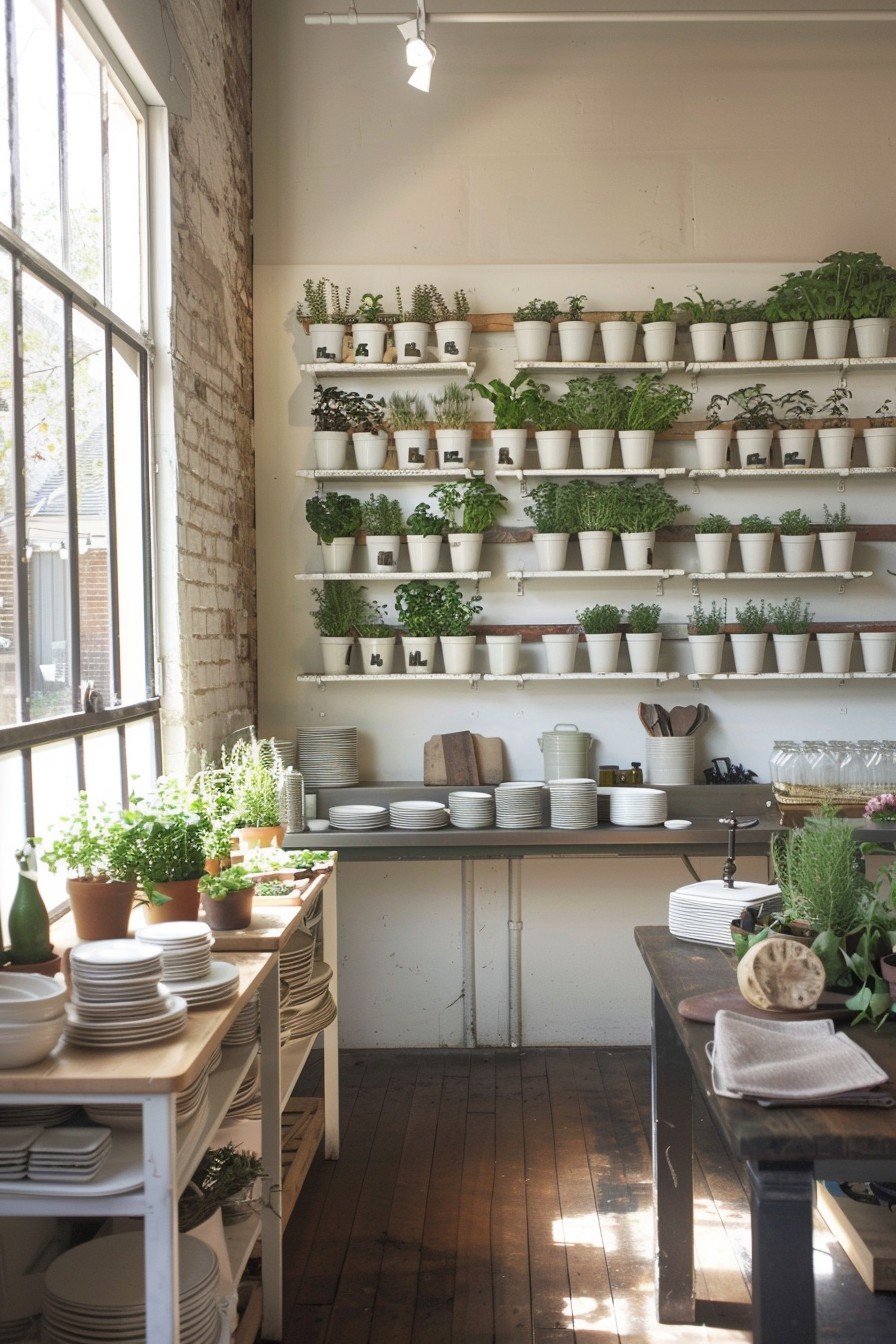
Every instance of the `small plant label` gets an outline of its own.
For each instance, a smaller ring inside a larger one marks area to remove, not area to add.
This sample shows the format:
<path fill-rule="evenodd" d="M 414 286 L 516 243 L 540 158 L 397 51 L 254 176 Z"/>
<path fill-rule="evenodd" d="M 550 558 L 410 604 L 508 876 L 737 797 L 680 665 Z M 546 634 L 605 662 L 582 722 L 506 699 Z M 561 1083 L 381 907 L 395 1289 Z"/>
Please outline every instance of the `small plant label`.
<path fill-rule="evenodd" d="M 383 666 L 383 659 L 381 655 L 377 653 L 372 653 L 370 660 L 370 665 L 373 666 L 379 667 Z"/>
<path fill-rule="evenodd" d="M 444 342 L 443 347 L 443 353 L 453 355 L 459 355 L 459 348 L 454 340 L 449 339 Z"/>
<path fill-rule="evenodd" d="M 447 450 L 442 455 L 444 463 L 461 463 L 461 453 L 457 450 Z"/>
<path fill-rule="evenodd" d="M 416 446 L 412 446 L 409 450 L 408 455 L 408 462 L 414 464 L 421 465 L 425 463 L 425 457 L 420 448 Z"/>
<path fill-rule="evenodd" d="M 746 465 L 749 467 L 764 467 L 767 463 L 767 457 L 754 452 L 747 455 Z"/>
<path fill-rule="evenodd" d="M 414 341 L 409 341 L 404 344 L 404 356 L 407 358 L 421 359 L 422 357 L 420 349 Z"/>
<path fill-rule="evenodd" d="M 790 466 L 806 466 L 806 461 L 805 457 L 801 457 L 797 451 L 785 453 L 783 464 L 785 467 Z"/>
<path fill-rule="evenodd" d="M 396 563 L 394 559 L 392 550 L 382 550 L 377 553 L 377 564 L 382 567 L 387 568 L 396 568 Z"/>
<path fill-rule="evenodd" d="M 316 349 L 315 357 L 317 361 L 324 361 L 328 360 L 332 361 L 336 361 L 337 357 L 336 352 L 331 351 L 325 346 L 318 346 Z"/>
<path fill-rule="evenodd" d="M 514 464 L 510 448 L 505 446 L 499 448 L 498 463 L 500 465 L 513 466 Z"/>
<path fill-rule="evenodd" d="M 369 346 L 367 342 L 359 342 L 355 350 L 355 359 L 365 359 L 369 358 Z"/>
<path fill-rule="evenodd" d="M 420 651 L 415 651 L 410 654 L 408 665 L 412 667 L 424 667 L 428 666 L 428 660 L 424 659 Z"/>

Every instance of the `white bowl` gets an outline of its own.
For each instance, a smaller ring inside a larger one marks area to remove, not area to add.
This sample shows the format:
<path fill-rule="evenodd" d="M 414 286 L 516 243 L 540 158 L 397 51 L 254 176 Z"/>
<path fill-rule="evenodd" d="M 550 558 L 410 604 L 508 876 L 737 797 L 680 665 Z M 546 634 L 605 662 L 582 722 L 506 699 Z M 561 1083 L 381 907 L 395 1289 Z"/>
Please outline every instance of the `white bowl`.
<path fill-rule="evenodd" d="M 66 1018 L 63 1012 L 57 1017 L 45 1022 L 18 1024 L 0 1024 L 0 1069 L 18 1068 L 39 1062 L 51 1052 L 58 1042 L 65 1026 Z"/>
<path fill-rule="evenodd" d="M 64 983 L 43 975 L 11 972 L 5 972 L 0 977 L 0 1024 L 46 1021 L 59 1015 L 62 1010 L 66 992 Z"/>
<path fill-rule="evenodd" d="M 312 832 L 324 832 L 329 829 L 330 823 L 327 818 L 317 818 L 315 819 L 309 819 L 306 823 L 308 830 Z"/>

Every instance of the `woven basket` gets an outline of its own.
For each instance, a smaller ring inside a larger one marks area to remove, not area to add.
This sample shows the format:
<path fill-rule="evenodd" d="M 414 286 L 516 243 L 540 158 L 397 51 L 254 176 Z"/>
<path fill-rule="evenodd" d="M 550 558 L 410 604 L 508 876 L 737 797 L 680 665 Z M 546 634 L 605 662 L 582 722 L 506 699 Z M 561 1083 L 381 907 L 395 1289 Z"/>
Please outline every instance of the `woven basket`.
<path fill-rule="evenodd" d="M 868 792 L 868 788 L 800 785 L 777 782 L 773 784 L 773 793 L 783 820 L 787 824 L 793 824 L 818 810 L 822 804 L 829 804 L 837 808 L 841 815 L 848 817 L 862 817 L 869 798 L 876 795 Z M 895 791 L 896 786 L 886 785 L 878 789 L 877 793 Z"/>

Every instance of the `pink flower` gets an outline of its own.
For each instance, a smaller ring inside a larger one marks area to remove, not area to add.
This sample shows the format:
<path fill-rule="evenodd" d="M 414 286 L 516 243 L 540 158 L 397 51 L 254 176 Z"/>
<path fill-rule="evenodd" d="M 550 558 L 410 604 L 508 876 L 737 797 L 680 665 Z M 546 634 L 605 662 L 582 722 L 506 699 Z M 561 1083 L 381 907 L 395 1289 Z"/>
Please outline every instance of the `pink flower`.
<path fill-rule="evenodd" d="M 896 794 L 886 793 L 869 799 L 864 810 L 864 815 L 869 818 L 879 819 L 880 814 L 896 814 Z"/>

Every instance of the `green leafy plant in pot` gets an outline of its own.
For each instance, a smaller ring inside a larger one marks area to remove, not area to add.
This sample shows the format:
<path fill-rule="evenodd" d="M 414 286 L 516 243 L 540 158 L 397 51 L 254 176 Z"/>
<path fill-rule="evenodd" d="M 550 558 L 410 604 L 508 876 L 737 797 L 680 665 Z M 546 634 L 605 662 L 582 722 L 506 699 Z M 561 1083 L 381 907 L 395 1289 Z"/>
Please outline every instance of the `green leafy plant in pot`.
<path fill-rule="evenodd" d="M 764 601 L 756 603 L 750 598 L 742 608 L 736 608 L 735 613 L 739 628 L 731 633 L 731 639 L 736 671 L 741 674 L 756 675 L 762 672 L 768 637 L 766 626 L 769 620 Z"/>
<path fill-rule="evenodd" d="M 567 482 L 564 488 L 572 505 L 571 527 L 578 535 L 583 571 L 602 571 L 610 568 L 610 554 L 616 520 L 614 502 L 615 496 L 612 488 L 602 483 L 586 479 Z"/>
<path fill-rule="evenodd" d="M 545 394 L 547 390 L 545 386 L 529 399 L 528 418 L 534 429 L 540 469 L 559 471 L 566 469 L 571 441 L 571 432 L 567 406 L 564 397 L 557 401 L 550 400 Z"/>
<path fill-rule="evenodd" d="M 243 1219 L 252 1211 L 251 1192 L 257 1181 L 265 1178 L 266 1173 L 258 1156 L 248 1151 L 237 1149 L 232 1142 L 223 1147 L 207 1150 L 178 1202 L 178 1225 L 180 1233 L 185 1233 L 205 1222 L 220 1208 L 224 1215 L 224 1221 L 229 1223 Z"/>
<path fill-rule="evenodd" d="M 566 484 L 545 481 L 540 483 L 529 492 L 529 502 L 524 508 L 524 513 L 535 525 L 533 539 L 539 569 L 549 571 L 564 569 L 570 533 L 574 530 L 576 523 L 575 505 L 576 493 Z"/>
<path fill-rule="evenodd" d="M 139 886 L 147 901 L 145 916 L 148 922 L 197 919 L 199 905 L 198 880 L 205 872 L 206 838 L 211 827 L 206 807 L 201 797 L 191 793 L 183 782 L 172 777 L 160 776 L 153 792 L 147 799 L 131 798 L 129 807 L 123 814 L 124 827 L 133 847 L 134 865 Z"/>
<path fill-rule="evenodd" d="M 560 359 L 565 362 L 585 362 L 590 359 L 595 327 L 595 322 L 583 318 L 586 300 L 586 295 L 568 295 L 567 300 L 567 310 L 559 315 L 558 330 L 560 345 Z"/>
<path fill-rule="evenodd" d="M 252 876 L 243 865 L 235 865 L 216 875 L 206 874 L 198 883 L 204 919 L 213 930 L 235 930 L 249 927 L 251 923 L 255 886 Z"/>
<path fill-rule="evenodd" d="M 769 620 L 774 625 L 773 638 L 779 673 L 796 674 L 803 672 L 808 647 L 810 626 L 814 615 L 800 597 L 794 597 L 778 605 L 770 605 L 768 609 Z"/>
<path fill-rule="evenodd" d="M 442 599 L 439 617 L 440 624 L 439 633 L 445 671 L 451 674 L 467 674 L 472 671 L 476 637 L 472 631 L 473 621 L 482 611 L 482 599 L 477 594 L 465 601 L 459 583 L 450 579 L 442 588 Z"/>
<path fill-rule="evenodd" d="M 403 513 L 400 501 L 390 498 L 383 493 L 377 494 L 371 493 L 368 499 L 361 504 L 361 522 L 366 535 L 369 568 L 373 571 L 397 571 L 400 557 L 400 543 L 404 530 Z"/>
<path fill-rule="evenodd" d="M 518 359 L 522 361 L 544 361 L 547 357 L 552 322 L 557 318 L 560 312 L 559 306 L 554 300 L 544 301 L 536 298 L 518 308 L 514 314 L 513 324 L 516 341 Z"/>
<path fill-rule="evenodd" d="M 441 617 L 443 601 L 443 590 L 440 585 L 426 580 L 413 580 L 395 587 L 395 612 L 404 627 L 402 638 L 407 673 L 415 674 L 431 674 L 434 670 L 436 641 L 441 631 Z"/>
<path fill-rule="evenodd" d="M 743 516 L 739 528 L 738 539 L 744 573 L 769 572 L 776 528 L 770 518 L 756 514 Z"/>
<path fill-rule="evenodd" d="M 425 467 L 430 437 L 429 424 L 429 409 L 424 397 L 416 394 L 403 394 L 395 392 L 391 395 L 387 408 L 387 428 L 393 434 L 399 470 L 418 470 Z"/>
<path fill-rule="evenodd" d="M 701 675 L 714 676 L 720 672 L 724 649 L 725 637 L 723 627 L 727 619 L 727 601 L 718 604 L 713 601 L 708 609 L 704 608 L 702 601 L 698 601 L 691 612 L 688 623 L 688 636 L 695 672 Z"/>
<path fill-rule="evenodd" d="M 628 628 L 625 633 L 632 671 L 641 674 L 652 674 L 657 670 L 662 635 L 659 626 L 661 612 L 658 604 L 632 604 L 628 613 Z"/>
<path fill-rule="evenodd" d="M 539 388 L 528 374 L 521 370 L 508 384 L 499 379 L 493 379 L 488 385 L 472 381 L 466 385 L 469 391 L 474 391 L 494 407 L 494 420 L 491 439 L 498 468 L 519 467 L 523 465 L 528 432 L 529 405 L 533 397 L 538 396 Z"/>
<path fill-rule="evenodd" d="M 483 536 L 507 507 L 507 499 L 492 485 L 479 476 L 463 483 L 453 482 L 438 485 L 430 491 L 430 498 L 435 498 L 447 522 L 451 562 L 454 572 L 473 572 L 478 569 Z"/>
<path fill-rule="evenodd" d="M 325 581 L 322 588 L 311 588 L 311 594 L 317 606 L 310 614 L 319 635 L 325 675 L 343 675 L 350 667 L 354 638 L 360 625 L 368 618 L 369 606 L 365 586 L 344 582 Z"/>
<path fill-rule="evenodd" d="M 690 333 L 695 361 L 700 362 L 717 362 L 723 358 L 726 329 L 726 317 L 732 301 L 708 299 L 694 286 L 695 298 L 684 298 L 679 304 L 679 308 L 690 320 Z"/>
<path fill-rule="evenodd" d="M 81 792 L 75 809 L 70 815 L 61 817 L 50 843 L 40 857 L 53 874 L 61 867 L 66 871 L 66 889 L 79 939 L 93 940 L 126 936 L 137 887 L 138 869 L 138 840 L 124 813 L 103 803 L 91 804 L 86 792 Z"/>
<path fill-rule="evenodd" d="M 440 395 L 431 395 L 436 427 L 435 433 L 440 469 L 455 470 L 465 467 L 469 463 L 472 435 L 471 421 L 472 413 L 472 398 L 466 386 L 456 383 L 448 383 Z"/>
<path fill-rule="evenodd" d="M 659 481 L 649 481 L 639 486 L 629 481 L 620 481 L 613 486 L 613 504 L 616 515 L 616 529 L 621 536 L 626 569 L 645 569 L 653 567 L 653 556 L 657 531 L 673 525 L 679 513 L 689 510 L 689 506 L 679 504 Z"/>
<path fill-rule="evenodd" d="M 591 672 L 599 674 L 615 672 L 622 635 L 621 624 L 623 611 L 610 604 L 595 604 L 575 614 L 584 634 Z"/>
<path fill-rule="evenodd" d="M 296 308 L 297 321 L 309 323 L 309 332 L 312 343 L 312 357 L 315 362 L 341 362 L 343 357 L 343 341 L 346 325 L 351 319 L 350 304 L 351 290 L 347 289 L 344 302 L 339 288 L 325 277 L 315 281 L 307 278 L 303 284 L 304 304 L 300 301 Z"/>
<path fill-rule="evenodd" d="M 361 526 L 361 506 L 354 497 L 336 492 L 328 492 L 321 498 L 315 495 L 306 501 L 305 510 L 306 521 L 320 540 L 324 572 L 329 573 L 345 573 L 350 572 L 356 534 Z"/>
<path fill-rule="evenodd" d="M 698 569 L 704 573 L 723 573 L 727 571 L 733 533 L 731 521 L 725 515 L 711 514 L 695 520 L 694 530 L 698 553 Z"/>
<path fill-rule="evenodd" d="M 668 429 L 692 406 L 694 394 L 674 384 L 665 384 L 661 374 L 646 373 L 639 376 L 632 385 L 623 390 L 622 407 L 622 421 L 618 427 L 624 467 L 631 470 L 642 469 L 650 465 L 656 434 Z"/>
<path fill-rule="evenodd" d="M 222 765 L 229 777 L 232 792 L 235 829 L 241 848 L 281 846 L 285 835 L 285 829 L 280 823 L 280 803 L 283 768 L 272 738 L 236 742 L 228 754 L 222 751 Z"/>
<path fill-rule="evenodd" d="M 647 362 L 667 362 L 674 359 L 677 328 L 675 305 L 658 297 L 651 311 L 643 313 L 641 319 L 643 333 L 644 357 Z"/>

